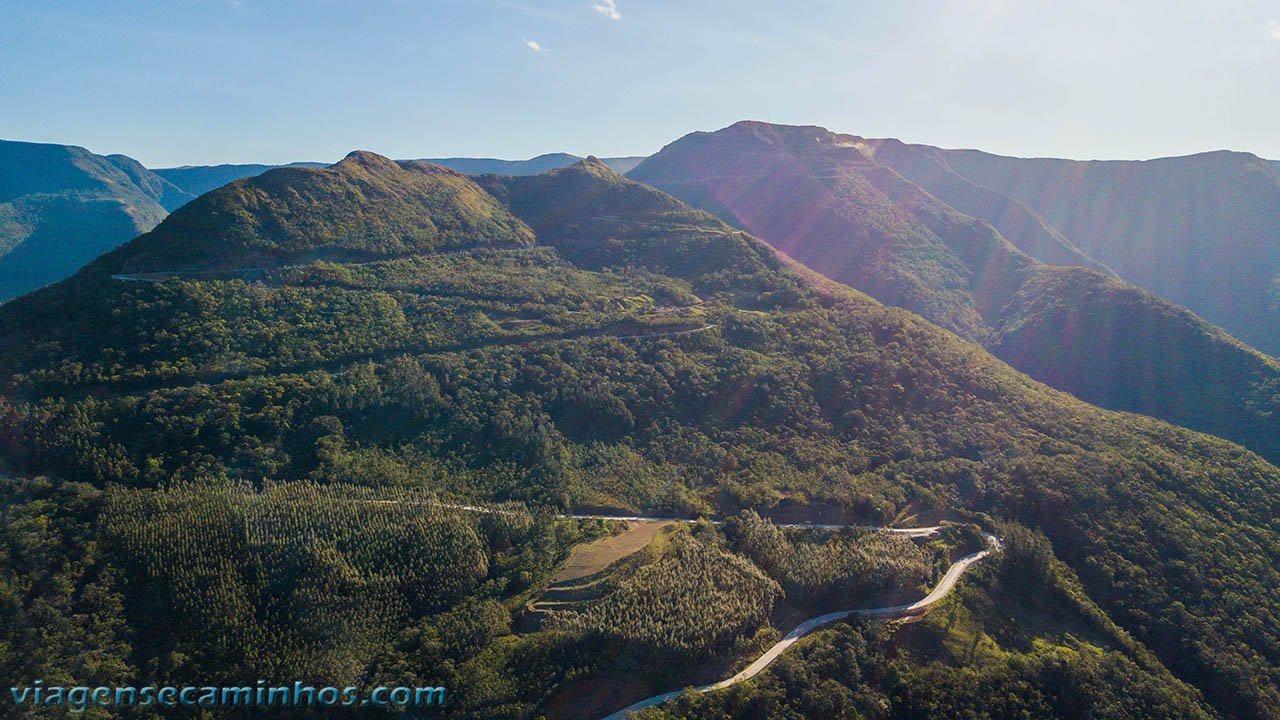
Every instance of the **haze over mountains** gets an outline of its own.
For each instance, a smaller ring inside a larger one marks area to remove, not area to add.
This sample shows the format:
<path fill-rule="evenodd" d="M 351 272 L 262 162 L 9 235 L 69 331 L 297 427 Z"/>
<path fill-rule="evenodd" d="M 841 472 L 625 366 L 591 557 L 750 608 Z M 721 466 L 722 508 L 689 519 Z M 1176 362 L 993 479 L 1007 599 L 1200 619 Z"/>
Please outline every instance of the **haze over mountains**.
<path fill-rule="evenodd" d="M 158 224 L 169 211 L 196 197 L 157 176 L 124 155 L 98 156 L 81 147 L 7 141 L 0 141 L 0 302 L 68 276 L 99 255 Z"/>
<path fill-rule="evenodd" d="M 151 171 L 195 197 L 239 179 L 257 175 L 277 167 L 323 167 L 324 163 L 310 162 L 298 162 L 280 166 L 257 164 L 226 164 L 211 166 L 186 166 L 170 168 L 158 168 Z"/>
<path fill-rule="evenodd" d="M 636 168 L 631 175 L 747 230 L 833 280 L 856 287 L 889 304 L 905 307 L 981 345 L 1032 377 L 1104 407 L 1147 414 L 1240 442 L 1274 460 L 1280 459 L 1280 364 L 1184 309 L 1107 274 L 1107 266 L 1084 257 L 1077 245 L 1039 219 L 1023 205 L 956 178 L 921 168 L 918 157 L 895 141 L 871 141 L 818 128 L 743 122 L 714 133 L 693 133 L 671 144 Z M 924 188 L 880 161 L 885 156 L 909 175 L 931 181 Z M 1010 234 L 1003 235 L 982 217 L 986 216 Z M 1047 265 L 1032 255 L 1073 267 Z"/>
<path fill-rule="evenodd" d="M 1033 236 L 1009 226 L 1025 208 L 1044 220 L 1091 259 L 1112 269 L 1122 278 L 1189 309 L 1266 353 L 1280 356 L 1280 186 L 1280 164 L 1247 153 L 1223 151 L 1137 162 L 1009 158 L 971 150 L 947 150 L 880 140 L 872 145 L 875 157 L 961 211 L 989 220 L 1010 238 Z M 963 192 L 988 194 L 1001 200 L 983 206 L 953 202 Z M 1061 265 L 1060 258 L 1038 253 L 1029 242 L 1018 246 L 1044 262 Z M 963 185 L 967 188 L 950 194 L 945 187 Z"/>
<path fill-rule="evenodd" d="M 686 684 L 700 666 L 728 662 L 768 633 L 774 581 L 748 557 L 768 558 L 710 525 L 671 545 L 600 623 L 516 631 L 512 619 L 576 537 L 544 512 L 464 518 L 433 508 L 428 493 L 459 502 L 715 515 L 822 507 L 881 523 L 912 516 L 1010 524 L 1010 561 L 979 576 L 951 615 L 984 654 L 949 653 L 947 625 L 926 625 L 927 634 L 857 626 L 841 647 L 872 668 L 856 690 L 820 680 L 852 664 L 809 655 L 796 659 L 783 697 L 919 716 L 940 707 L 1052 708 L 1069 696 L 1086 717 L 1111 707 L 1121 716 L 1276 718 L 1280 688 L 1280 469 L 1233 444 L 1148 418 L 1110 413 L 1038 384 L 957 335 L 806 270 L 749 234 L 590 159 L 540 176 L 472 178 L 441 167 L 357 152 L 330 168 L 282 168 L 214 190 L 68 279 L 0 306 L 0 452 L 12 472 L 53 478 L 6 490 L 13 562 L 5 561 L 4 648 L 41 629 L 46 640 L 27 653 L 0 655 L 7 676 L 65 667 L 91 643 L 96 663 L 70 677 L 133 679 L 157 671 L 219 685 L 294 672 L 340 684 L 371 678 L 423 683 L 414 667 L 447 674 L 452 712 L 462 717 L 577 716 L 573 708 L 625 701 Z M 896 200 L 866 212 L 934 249 L 933 266 L 964 278 L 962 258 L 986 257 L 994 278 L 1044 282 L 1047 273 L 984 225 L 945 208 L 885 168 L 839 155 L 814 176 Z M 762 148 L 748 162 L 791 184 L 806 179 L 804 153 L 773 165 Z M 732 589 L 695 608 L 677 577 Z M 947 280 L 942 298 L 995 298 L 997 289 Z M 948 308 L 943 317 L 986 322 L 978 300 Z M 769 682 L 719 702 L 753 703 Z M 895 667 L 885 655 L 892 646 L 919 661 Z M 778 194 L 807 198 L 806 185 L 784 184 Z M 748 128 L 781 145 L 786 131 Z M 885 253 L 883 261 L 907 274 L 912 267 Z M 899 273 L 885 287 L 913 287 Z M 691 716 L 724 717 L 714 705 Z"/>

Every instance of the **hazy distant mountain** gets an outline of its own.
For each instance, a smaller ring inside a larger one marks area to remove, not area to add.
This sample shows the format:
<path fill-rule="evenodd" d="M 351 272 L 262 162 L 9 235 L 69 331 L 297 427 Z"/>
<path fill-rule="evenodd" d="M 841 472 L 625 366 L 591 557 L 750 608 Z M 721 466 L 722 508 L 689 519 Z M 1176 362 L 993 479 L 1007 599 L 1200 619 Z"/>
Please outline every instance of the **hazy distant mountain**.
<path fill-rule="evenodd" d="M 1280 356 L 1280 174 L 1277 163 L 1246 153 L 1224 151 L 1146 161 L 1087 161 L 1009 158 L 971 150 L 945 150 L 911 145 L 913 155 L 927 156 L 934 162 L 927 178 L 903 169 L 900 150 L 888 163 L 929 189 L 940 176 L 953 174 L 1027 207 L 1093 260 L 1114 270 L 1120 277 L 1190 309 L 1265 352 Z M 971 214 L 992 219 L 976 206 Z"/>
<path fill-rule="evenodd" d="M 96 257 L 156 225 L 172 210 L 194 197 L 143 167 L 139 162 L 122 155 L 100 156 L 76 146 L 0 141 L 0 302 L 68 276 Z"/>
<path fill-rule="evenodd" d="M 852 285 L 889 304 L 904 307 L 984 346 L 1030 376 L 1104 407 L 1144 413 L 1240 442 L 1274 460 L 1280 460 L 1280 364 L 1176 305 L 1087 267 L 1067 269 L 1046 265 L 1014 246 L 1020 244 L 1064 263 L 1094 265 L 1069 243 L 1015 203 L 1006 203 L 957 177 L 942 177 L 931 168 L 904 164 L 913 175 L 930 175 L 932 195 L 877 159 L 877 142 L 815 128 L 744 122 L 714 133 L 695 133 L 671 144 L 636 168 L 630 175 L 722 216 L 832 279 Z M 990 225 L 941 202 L 945 197 L 974 212 L 989 212 L 1020 241 L 1013 244 Z"/>
<path fill-rule="evenodd" d="M 277 167 L 323 167 L 323 163 L 305 162 L 298 162 L 281 166 L 258 164 L 227 164 L 211 166 L 187 166 L 153 169 L 154 173 L 194 196 L 199 196 L 209 191 L 245 177 L 255 176 Z"/>
<path fill-rule="evenodd" d="M 973 217 L 987 220 L 1007 239 L 1021 250 L 1036 259 L 1051 265 L 1077 265 L 1111 273 L 1106 266 L 1089 257 L 1036 213 L 1017 200 L 974 183 L 950 170 L 937 156 L 939 151 L 915 145 L 908 145 L 892 139 L 866 141 L 865 145 L 873 154 L 875 160 L 893 168 L 906 178 L 953 208 Z"/>

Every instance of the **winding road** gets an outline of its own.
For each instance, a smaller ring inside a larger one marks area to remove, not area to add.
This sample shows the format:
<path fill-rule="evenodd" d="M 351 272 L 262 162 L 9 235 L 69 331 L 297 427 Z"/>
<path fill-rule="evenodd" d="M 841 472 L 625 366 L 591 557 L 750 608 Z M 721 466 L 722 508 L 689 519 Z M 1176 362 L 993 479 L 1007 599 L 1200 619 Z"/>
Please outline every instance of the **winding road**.
<path fill-rule="evenodd" d="M 723 689 L 755 677 L 801 638 L 818 628 L 835 621 L 854 616 L 867 616 L 880 618 L 901 617 L 920 613 L 950 594 L 961 576 L 967 569 L 1001 547 L 1001 541 L 994 535 L 983 533 L 987 547 L 977 552 L 964 556 L 951 565 L 938 584 L 923 598 L 912 603 L 887 607 L 839 611 L 809 619 L 795 627 L 782 639 L 744 669 L 735 675 L 719 682 L 692 688 L 676 690 L 647 698 L 607 716 L 602 720 L 622 720 L 631 713 L 664 703 L 687 692 L 705 692 Z M 883 528 L 890 531 L 906 534 L 923 531 L 937 532 L 938 528 L 921 528 L 913 529 Z"/>
<path fill-rule="evenodd" d="M 715 683 L 676 690 L 646 698 L 607 716 L 602 720 L 623 720 L 630 714 L 646 708 L 662 704 L 687 692 L 705 692 L 723 689 L 753 678 L 768 667 L 784 652 L 804 636 L 827 624 L 853 616 L 889 619 L 920 614 L 949 595 L 962 575 L 971 567 L 1002 547 L 1002 541 L 995 535 L 983 532 L 986 548 L 964 556 L 951 565 L 938 583 L 925 597 L 911 603 L 891 606 L 837 611 L 812 618 L 799 624 L 744 669 L 733 676 Z M 833 529 L 860 528 L 888 532 L 912 538 L 927 538 L 939 533 L 941 526 L 910 528 L 884 527 L 861 525 L 781 524 L 780 527 Z M 592 514 L 566 514 L 561 517 L 579 520 L 608 520 L 632 522 L 662 522 L 695 523 L 699 521 L 686 518 Z M 507 514 L 515 511 L 472 505 L 429 501 L 432 505 L 467 512 Z M 398 504 L 403 501 L 379 500 L 374 503 Z M 710 520 L 716 525 L 724 521 Z"/>

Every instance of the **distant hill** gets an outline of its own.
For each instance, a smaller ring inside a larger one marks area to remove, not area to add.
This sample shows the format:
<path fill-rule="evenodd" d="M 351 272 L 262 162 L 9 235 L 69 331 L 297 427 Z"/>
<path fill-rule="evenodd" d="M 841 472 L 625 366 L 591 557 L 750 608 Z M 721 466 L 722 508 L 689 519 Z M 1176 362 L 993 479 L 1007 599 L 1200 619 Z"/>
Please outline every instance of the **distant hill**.
<path fill-rule="evenodd" d="M 188 166 L 152 169 L 152 172 L 195 197 L 239 179 L 259 175 L 268 170 L 280 167 L 323 167 L 324 163 L 297 162 L 282 166 L 259 164 L 227 164 L 211 166 Z"/>
<path fill-rule="evenodd" d="M 744 122 L 714 133 L 694 133 L 666 147 L 630 174 L 742 227 L 832 279 L 852 285 L 889 304 L 904 307 L 984 346 L 1030 376 L 1104 407 L 1151 415 L 1239 442 L 1276 461 L 1280 459 L 1280 364 L 1180 307 L 1089 267 L 1100 267 L 1024 207 L 941 171 L 908 149 L 816 128 Z M 991 216 L 1019 240 L 1014 244 L 988 223 L 961 212 L 942 200 Z M 927 179 L 929 192 L 877 159 L 885 152 L 910 175 Z M 1069 271 L 1040 262 L 1019 247 L 1067 265 L 1086 265 Z"/>
<path fill-rule="evenodd" d="M 323 167 L 323 163 L 307 162 L 297 162 L 286 165 L 232 164 L 209 166 L 188 166 L 154 169 L 155 174 L 169 181 L 192 195 L 197 196 L 233 181 L 262 174 L 268 170 L 283 167 Z M 564 153 L 550 153 L 526 160 L 504 160 L 488 158 L 434 158 L 421 161 L 451 168 L 467 174 L 532 175 L 580 162 L 584 158 Z M 627 173 L 642 161 L 644 157 L 603 158 L 604 163 L 620 173 Z"/>
<path fill-rule="evenodd" d="M 0 141 L 0 302 L 69 276 L 90 260 L 158 224 L 168 212 L 194 197 L 146 169 L 139 162 L 122 155 L 100 156 L 76 146 Z"/>
<path fill-rule="evenodd" d="M 93 259 L 157 225 L 167 214 L 198 197 L 238 180 L 254 177 L 277 168 L 323 168 L 322 163 L 300 162 L 279 166 L 259 164 L 232 164 L 212 166 L 187 166 L 149 170 L 125 155 L 98 156 L 80 147 L 6 141 L 0 141 L 0 302 L 71 275 Z M 470 174 L 530 175 L 580 162 L 583 158 L 558 152 L 518 162 L 483 158 L 452 158 L 428 162 Z M 620 157 L 602 161 L 620 173 L 629 171 L 644 158 Z"/>
<path fill-rule="evenodd" d="M 572 165 L 581 161 L 581 157 L 564 153 L 543 154 L 527 160 L 514 161 L 485 158 L 432 158 L 425 161 L 449 167 L 468 174 L 494 174 L 520 176 L 540 174 L 555 169 Z M 645 157 L 629 157 L 600 158 L 601 162 L 620 174 L 625 174 L 638 165 Z"/>
<path fill-rule="evenodd" d="M 894 158 L 882 157 L 886 145 L 875 155 L 929 189 L 941 176 L 952 174 L 1028 208 L 1093 261 L 1109 267 L 1122 278 L 1188 308 L 1264 352 L 1280 356 L 1280 173 L 1277 164 L 1248 153 L 1223 151 L 1145 161 L 1086 161 L 1008 158 L 972 150 L 947 150 L 913 145 L 908 152 L 899 145 Z M 900 159 L 907 154 L 930 157 L 934 165 L 927 178 L 906 169 Z M 975 206 L 974 215 L 998 222 Z"/>

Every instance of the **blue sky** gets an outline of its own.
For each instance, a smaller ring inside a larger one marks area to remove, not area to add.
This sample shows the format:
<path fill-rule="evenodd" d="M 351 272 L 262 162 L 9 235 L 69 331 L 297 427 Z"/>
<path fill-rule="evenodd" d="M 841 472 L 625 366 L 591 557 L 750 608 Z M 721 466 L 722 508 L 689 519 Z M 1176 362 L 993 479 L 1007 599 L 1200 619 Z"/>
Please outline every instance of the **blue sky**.
<path fill-rule="evenodd" d="M 603 155 L 648 154 L 689 131 L 717 129 L 742 118 L 820 125 L 842 132 L 1011 154 L 1098 158 L 1143 158 L 1230 147 L 1280 159 L 1280 3 L 1243 0 L 1152 2 L 1133 0 L 894 2 L 775 0 L 132 0 L 3 0 L 0 17 L 0 138 L 82 144 L 98 153 L 126 153 L 150 165 L 335 160 L 355 147 L 398 157 L 473 155 L 520 158 L 553 151 Z"/>

